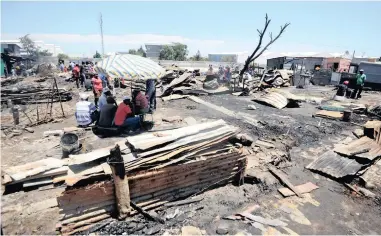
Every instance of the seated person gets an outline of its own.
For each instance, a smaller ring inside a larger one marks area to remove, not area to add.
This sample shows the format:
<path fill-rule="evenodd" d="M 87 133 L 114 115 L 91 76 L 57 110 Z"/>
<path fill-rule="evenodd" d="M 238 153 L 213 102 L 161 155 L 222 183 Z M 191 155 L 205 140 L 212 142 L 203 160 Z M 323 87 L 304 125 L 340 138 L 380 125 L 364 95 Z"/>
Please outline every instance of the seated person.
<path fill-rule="evenodd" d="M 98 122 L 97 125 L 101 127 L 108 128 L 113 126 L 113 121 L 117 110 L 116 103 L 113 97 L 110 96 L 106 98 L 107 104 L 103 105 L 102 109 L 100 112 L 100 117 Z"/>
<path fill-rule="evenodd" d="M 76 108 L 75 115 L 78 126 L 84 127 L 88 126 L 94 122 L 98 119 L 98 112 L 94 104 L 88 101 L 89 94 L 81 93 L 80 96 L 80 101 L 76 103 Z"/>
<path fill-rule="evenodd" d="M 104 88 L 103 87 L 102 94 L 99 98 L 98 105 L 99 110 L 101 111 L 103 106 L 106 104 L 107 104 L 107 97 L 108 97 L 112 96 L 111 92 L 108 87 Z M 116 102 L 115 103 L 116 105 Z"/>
<path fill-rule="evenodd" d="M 338 89 L 336 95 L 337 96 L 347 96 L 348 91 L 348 87 L 349 81 L 344 81 L 342 85 L 341 83 L 338 87 Z"/>
<path fill-rule="evenodd" d="M 140 128 L 140 118 L 134 116 L 131 108 L 132 106 L 130 97 L 126 96 L 123 98 L 123 102 L 119 105 L 115 115 L 115 125 L 122 128 L 126 128 L 129 130 L 135 130 L 139 128 Z"/>
<path fill-rule="evenodd" d="M 141 89 L 137 89 L 132 92 L 132 99 L 134 107 L 134 111 L 136 115 L 143 114 L 147 113 L 149 110 L 148 101 L 146 97 L 140 90 Z"/>

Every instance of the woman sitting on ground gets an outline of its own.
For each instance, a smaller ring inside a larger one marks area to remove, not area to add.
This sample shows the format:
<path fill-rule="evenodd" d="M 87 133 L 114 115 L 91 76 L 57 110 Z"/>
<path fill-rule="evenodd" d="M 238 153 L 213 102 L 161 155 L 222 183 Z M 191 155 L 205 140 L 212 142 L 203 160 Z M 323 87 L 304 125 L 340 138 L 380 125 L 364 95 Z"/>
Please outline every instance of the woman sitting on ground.
<path fill-rule="evenodd" d="M 132 108 L 131 110 L 132 105 L 130 97 L 126 96 L 123 98 L 123 102 L 119 105 L 115 115 L 115 125 L 121 128 L 126 128 L 129 130 L 136 130 L 141 127 L 140 126 L 140 118 L 133 115 Z"/>

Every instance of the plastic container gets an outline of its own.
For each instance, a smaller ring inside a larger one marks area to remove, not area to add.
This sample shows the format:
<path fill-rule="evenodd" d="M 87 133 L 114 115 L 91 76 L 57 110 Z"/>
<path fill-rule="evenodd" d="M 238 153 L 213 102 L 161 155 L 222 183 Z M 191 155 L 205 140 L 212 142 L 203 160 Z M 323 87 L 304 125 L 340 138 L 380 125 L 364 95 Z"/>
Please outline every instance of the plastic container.
<path fill-rule="evenodd" d="M 63 158 L 67 158 L 69 155 L 70 154 L 79 149 L 79 139 L 77 135 L 73 133 L 65 133 L 61 138 L 60 144 L 63 152 Z"/>

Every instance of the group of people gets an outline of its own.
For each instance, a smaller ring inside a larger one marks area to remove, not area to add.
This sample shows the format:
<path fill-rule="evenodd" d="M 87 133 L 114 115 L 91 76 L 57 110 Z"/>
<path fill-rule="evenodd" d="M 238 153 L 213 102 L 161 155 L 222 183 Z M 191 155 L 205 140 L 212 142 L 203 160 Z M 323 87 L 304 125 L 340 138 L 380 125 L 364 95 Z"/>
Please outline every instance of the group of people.
<path fill-rule="evenodd" d="M 344 97 L 350 98 L 357 99 L 361 98 L 361 93 L 363 89 L 365 81 L 366 81 L 366 76 L 363 69 L 362 68 L 356 76 L 356 83 L 354 89 L 349 88 L 349 81 L 345 81 L 341 84 L 338 87 L 338 89 L 336 93 L 336 96 L 342 97 L 346 96 Z"/>
<path fill-rule="evenodd" d="M 138 130 L 141 126 L 142 118 L 144 114 L 153 112 L 156 108 L 156 98 L 155 79 L 147 80 L 145 95 L 138 87 L 132 91 L 131 97 L 127 96 L 123 96 L 123 101 L 118 105 L 108 86 L 103 87 L 101 79 L 96 75 L 93 76 L 92 81 L 94 96 L 94 103 L 89 101 L 89 95 L 85 93 L 80 93 L 80 100 L 76 105 L 76 109 L 75 116 L 79 127 L 86 127 L 94 123 L 99 127 L 104 128 L 108 128 L 115 127 L 128 130 Z"/>

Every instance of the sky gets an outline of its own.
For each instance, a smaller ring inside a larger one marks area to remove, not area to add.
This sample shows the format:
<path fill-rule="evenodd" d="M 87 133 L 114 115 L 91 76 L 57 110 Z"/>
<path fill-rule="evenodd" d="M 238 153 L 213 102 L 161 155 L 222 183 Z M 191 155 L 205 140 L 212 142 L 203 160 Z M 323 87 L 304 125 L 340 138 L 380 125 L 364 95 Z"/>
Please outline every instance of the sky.
<path fill-rule="evenodd" d="M 137 48 L 146 43 L 161 43 L 180 42 L 188 45 L 189 56 L 193 55 L 199 50 L 204 57 L 209 53 L 251 52 L 256 47 L 258 40 L 258 34 L 257 29 L 262 29 L 265 21 L 265 15 L 268 14 L 271 21 L 268 31 L 277 34 L 282 24 L 291 23 L 284 33 L 268 50 L 263 56 L 283 53 L 308 52 L 328 52 L 343 53 L 347 50 L 351 53 L 355 50 L 357 56 L 381 56 L 381 26 L 379 22 L 379 15 L 381 11 L 381 2 L 195 2 L 45 2 L 7 2 L 1 1 L 1 39 L 15 39 L 29 33 L 33 39 L 55 44 L 61 46 L 64 52 L 70 55 L 89 56 L 95 54 L 95 50 L 101 51 L 101 42 L 99 22 L 100 11 L 103 16 L 103 26 L 105 53 L 121 51 L 127 51 L 132 48 Z M 266 34 L 264 42 L 269 39 Z"/>

